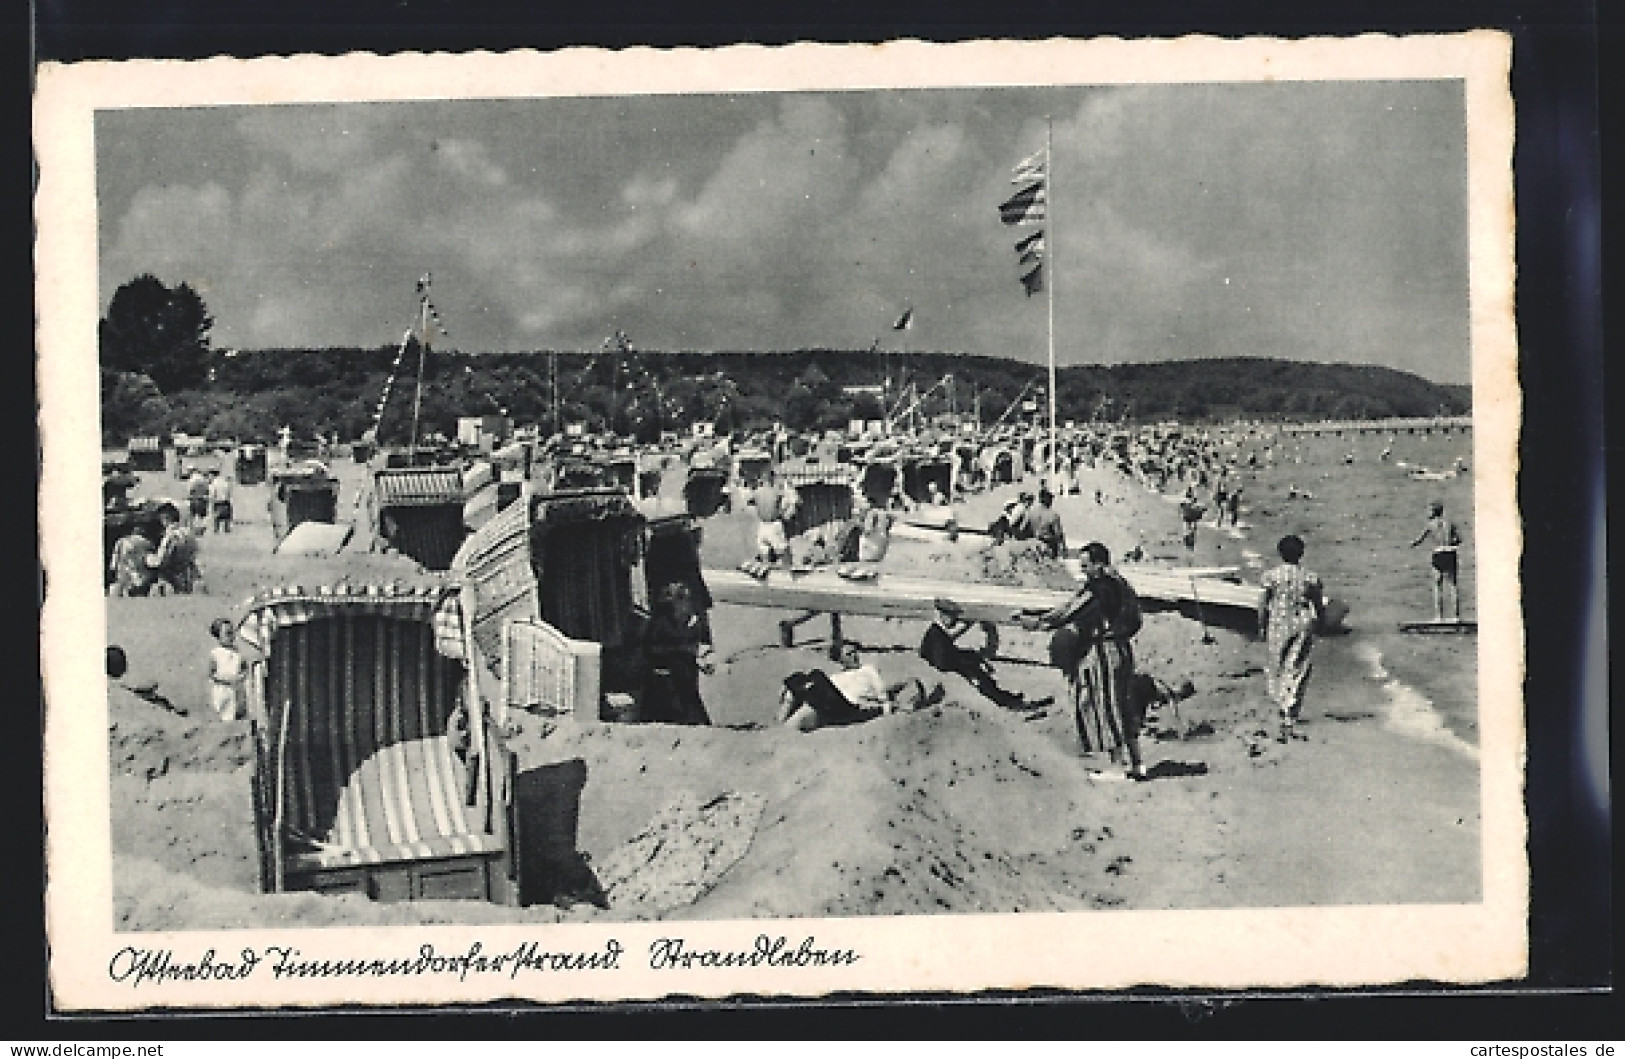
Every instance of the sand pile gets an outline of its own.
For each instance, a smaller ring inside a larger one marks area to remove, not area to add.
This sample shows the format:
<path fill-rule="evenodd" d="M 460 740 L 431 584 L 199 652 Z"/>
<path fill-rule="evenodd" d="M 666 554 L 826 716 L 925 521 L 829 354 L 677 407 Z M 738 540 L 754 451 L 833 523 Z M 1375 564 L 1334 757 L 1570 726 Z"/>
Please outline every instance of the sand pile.
<path fill-rule="evenodd" d="M 1032 540 L 1020 540 L 987 547 L 973 553 L 968 557 L 971 568 L 970 580 L 1021 587 L 1046 589 L 1058 591 L 1075 591 L 1080 584 L 1058 560 L 1050 556 L 1039 542 Z"/>

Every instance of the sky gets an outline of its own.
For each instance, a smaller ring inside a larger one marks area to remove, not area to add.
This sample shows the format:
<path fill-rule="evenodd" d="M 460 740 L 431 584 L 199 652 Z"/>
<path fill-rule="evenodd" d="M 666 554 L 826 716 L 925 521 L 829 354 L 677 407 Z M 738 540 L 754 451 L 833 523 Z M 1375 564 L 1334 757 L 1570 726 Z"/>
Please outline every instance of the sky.
<path fill-rule="evenodd" d="M 1049 292 L 1024 294 L 1014 243 L 1037 229 L 1046 232 L 1057 364 L 1111 364 L 1218 356 L 1263 356 L 1391 366 L 1443 382 L 1469 382 L 1467 168 L 1462 83 L 1448 80 L 906 90 L 108 110 L 96 115 L 101 306 L 120 284 L 143 272 L 196 287 L 213 313 L 217 348 L 394 345 L 414 320 L 416 280 L 426 272 L 452 348 L 466 351 L 596 349 L 618 328 L 641 350 L 882 348 L 978 353 L 1042 363 L 1047 356 Z M 1011 168 L 1046 145 L 1046 117 L 1054 124 L 1049 216 L 1043 225 L 1005 226 L 996 207 L 1012 194 Z M 912 329 L 893 332 L 891 322 L 912 306 Z"/>

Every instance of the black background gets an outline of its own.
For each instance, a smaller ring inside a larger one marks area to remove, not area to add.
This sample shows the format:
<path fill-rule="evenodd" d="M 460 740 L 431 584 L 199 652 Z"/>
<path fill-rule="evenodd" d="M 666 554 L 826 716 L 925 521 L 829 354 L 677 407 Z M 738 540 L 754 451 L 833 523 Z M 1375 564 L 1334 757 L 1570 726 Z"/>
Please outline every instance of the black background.
<path fill-rule="evenodd" d="M 1600 515 L 1605 475 L 1602 278 L 1606 262 L 1619 263 L 1602 245 L 1603 160 L 1614 147 L 1599 140 L 1599 89 L 1605 130 L 1611 128 L 1620 34 L 1618 7 L 1563 0 L 1392 0 L 1336 3 L 1062 2 L 771 3 L 689 5 L 599 0 L 562 10 L 546 4 L 397 0 L 390 2 L 145 0 L 39 0 L 32 11 L 10 4 L 6 50 L 20 72 L 38 61 L 312 53 L 553 49 L 582 43 L 610 47 L 878 41 L 901 36 L 930 40 L 1207 34 L 1300 36 L 1502 28 L 1514 36 L 1513 91 L 1517 104 L 1518 313 L 1525 414 L 1519 494 L 1526 535 L 1523 567 L 1528 653 L 1532 972 L 1525 981 L 1449 991 L 1424 984 L 1382 995 L 1341 993 L 1107 997 L 991 996 L 972 1001 L 926 997 L 784 1006 L 624 1007 L 514 1014 L 310 1015 L 277 1019 L 186 1017 L 93 1019 L 52 1017 L 42 971 L 47 955 L 37 874 L 16 868 L 7 873 L 8 965 L 24 975 L 5 991 L 6 1037 L 16 1040 L 283 1038 L 447 1038 L 888 1036 L 1137 1039 L 1328 1038 L 1597 1041 L 1620 1036 L 1612 996 L 1598 991 L 1613 978 L 1609 815 L 1583 787 L 1578 759 L 1609 750 L 1583 744 L 1581 711 L 1607 709 L 1609 676 L 1589 625 L 1606 607 Z M 36 856 L 43 830 L 40 763 L 32 714 L 14 700 L 2 781 L 10 849 Z M 26 404 L 10 417 L 9 452 L 30 452 L 38 439 L 22 435 L 34 409 Z M 15 183 L 7 199 L 26 248 L 28 190 Z M 12 311 L 11 351 L 33 347 L 28 311 Z M 6 391 L 17 402 L 32 359 L 14 354 L 0 361 L 19 381 Z M 20 134 L 3 170 L 14 177 L 31 171 Z M 15 278 L 33 274 L 24 249 L 13 255 Z M 6 284 L 20 301 L 24 282 Z"/>

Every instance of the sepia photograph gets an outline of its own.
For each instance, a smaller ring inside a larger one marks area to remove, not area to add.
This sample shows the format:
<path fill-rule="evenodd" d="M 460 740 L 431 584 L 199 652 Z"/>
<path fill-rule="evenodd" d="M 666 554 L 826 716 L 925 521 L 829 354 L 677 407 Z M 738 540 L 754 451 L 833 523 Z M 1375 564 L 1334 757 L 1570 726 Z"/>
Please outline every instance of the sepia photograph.
<path fill-rule="evenodd" d="M 1520 974 L 1527 958 L 1510 102 L 1505 37 L 1476 34 L 1310 41 L 1118 41 L 324 58 L 44 66 L 38 100 L 46 757 L 51 985 L 64 1005 L 120 1009 L 1015 989 L 1481 982 Z"/>

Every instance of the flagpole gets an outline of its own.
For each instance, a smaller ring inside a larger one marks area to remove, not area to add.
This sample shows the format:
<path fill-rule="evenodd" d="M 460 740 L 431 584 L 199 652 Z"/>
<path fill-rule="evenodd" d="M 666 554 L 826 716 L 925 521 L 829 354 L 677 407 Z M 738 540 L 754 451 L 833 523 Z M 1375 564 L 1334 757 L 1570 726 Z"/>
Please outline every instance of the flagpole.
<path fill-rule="evenodd" d="M 1048 483 L 1053 489 L 1056 475 L 1056 460 L 1057 438 L 1056 430 L 1057 408 L 1054 319 L 1054 294 L 1057 276 L 1056 268 L 1055 211 L 1057 199 L 1053 155 L 1053 119 L 1046 115 L 1046 163 L 1048 186 L 1046 190 L 1047 226 L 1047 248 L 1049 281 L 1046 285 L 1048 306 L 1048 379 L 1049 401 L 1049 436 Z"/>
<path fill-rule="evenodd" d="M 417 445 L 423 378 L 428 348 L 428 295 L 426 289 L 420 296 L 419 325 L 420 349 L 420 359 L 415 389 L 412 432 L 410 442 L 409 451 L 415 455 Z"/>
<path fill-rule="evenodd" d="M 552 434 L 556 435 L 560 432 L 559 415 L 558 382 L 558 351 L 555 349 L 550 351 L 550 400 L 552 417 Z"/>

